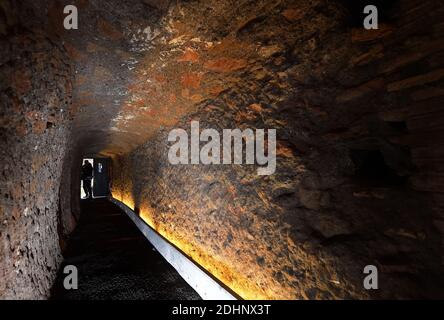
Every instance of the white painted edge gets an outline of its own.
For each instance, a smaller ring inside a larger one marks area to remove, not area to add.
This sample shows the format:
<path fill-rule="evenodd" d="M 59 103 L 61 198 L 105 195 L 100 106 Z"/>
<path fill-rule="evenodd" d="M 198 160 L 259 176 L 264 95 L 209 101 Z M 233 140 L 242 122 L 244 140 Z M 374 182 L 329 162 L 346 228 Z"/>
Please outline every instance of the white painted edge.
<path fill-rule="evenodd" d="M 200 296 L 203 300 L 236 300 L 238 299 L 234 296 L 209 275 L 200 268 L 196 263 L 186 256 L 174 246 L 166 240 L 140 218 L 133 210 L 117 199 L 109 197 L 110 201 L 120 207 L 129 217 L 148 240 L 167 261 L 179 274 Z"/>

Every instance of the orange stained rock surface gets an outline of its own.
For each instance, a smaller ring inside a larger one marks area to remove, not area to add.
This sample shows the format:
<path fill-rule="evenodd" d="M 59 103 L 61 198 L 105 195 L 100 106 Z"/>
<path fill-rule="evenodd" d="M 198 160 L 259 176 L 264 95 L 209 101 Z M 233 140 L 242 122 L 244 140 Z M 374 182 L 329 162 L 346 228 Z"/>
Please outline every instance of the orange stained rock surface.
<path fill-rule="evenodd" d="M 141 205 L 139 215 L 147 224 L 171 243 L 181 250 L 193 260 L 227 286 L 243 299 L 251 300 L 274 299 L 293 299 L 295 292 L 292 288 L 281 283 L 277 283 L 265 274 L 253 281 L 246 276 L 246 270 L 238 270 L 234 269 L 232 264 L 227 260 L 210 253 L 204 248 L 197 246 L 193 241 L 190 234 L 182 229 L 178 232 L 171 232 L 171 226 L 156 221 L 154 209 L 148 206 Z M 133 210 L 135 209 L 135 202 L 132 195 L 128 193 L 113 190 L 112 194 L 115 199 L 119 200 Z M 243 257 L 237 256 L 231 259 L 239 261 Z M 245 268 L 249 268 L 248 265 L 242 262 Z M 238 246 L 242 246 L 241 242 Z"/>

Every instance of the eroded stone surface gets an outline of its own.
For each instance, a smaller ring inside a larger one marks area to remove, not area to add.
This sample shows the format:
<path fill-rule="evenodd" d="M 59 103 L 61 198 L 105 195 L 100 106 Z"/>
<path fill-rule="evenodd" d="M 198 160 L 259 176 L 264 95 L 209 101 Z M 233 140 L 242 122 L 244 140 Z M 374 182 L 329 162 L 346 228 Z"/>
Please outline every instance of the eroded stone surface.
<path fill-rule="evenodd" d="M 3 1 L 0 11 L 2 42 L 0 60 L 2 182 L 0 207 L 2 248 L 0 296 L 45 298 L 60 260 L 59 238 L 61 247 L 78 219 L 78 172 L 80 156 L 107 155 L 113 157 L 113 196 L 140 209 L 144 218 L 243 297 L 324 299 L 343 298 L 405 298 L 442 297 L 442 233 L 444 180 L 442 170 L 443 115 L 442 2 L 435 0 L 407 0 L 387 7 L 380 31 L 365 31 L 354 23 L 355 7 L 343 1 L 306 0 L 177 1 L 53 1 L 37 0 L 30 2 Z M 277 128 L 278 171 L 272 176 L 257 176 L 255 166 L 170 166 L 167 160 L 167 131 L 178 126 L 189 130 L 190 120 L 199 120 L 202 128 Z M 381 290 L 365 291 L 362 287 L 362 270 L 369 263 L 380 267 Z M 77 4 L 80 15 L 79 30 L 67 31 L 62 28 L 64 4 Z"/>
<path fill-rule="evenodd" d="M 440 236 L 432 223 L 430 198 L 416 191 L 407 179 L 416 173 L 405 145 L 392 142 L 393 136 L 405 136 L 402 123 L 398 127 L 394 115 L 405 94 L 393 95 L 388 92 L 439 81 L 439 71 L 428 71 L 428 65 L 413 72 L 426 74 L 405 81 L 401 64 L 394 65 L 389 74 L 378 74 L 385 62 L 398 56 L 397 46 L 408 45 L 407 34 L 398 34 L 394 25 L 385 25 L 377 32 L 352 29 L 343 22 L 347 12 L 339 5 L 322 1 L 266 1 L 253 4 L 246 1 L 236 5 L 249 14 L 234 17 L 219 4 L 204 15 L 192 16 L 202 8 L 189 4 L 179 5 L 183 17 L 171 27 L 180 26 L 182 31 L 166 42 L 188 51 L 191 46 L 200 56 L 188 66 L 202 75 L 198 85 L 186 74 L 181 97 L 187 99 L 199 94 L 194 114 L 182 118 L 177 126 L 189 130 L 190 120 L 199 120 L 202 128 L 276 128 L 278 132 L 278 164 L 276 174 L 268 177 L 257 176 L 254 168 L 246 166 L 173 166 L 168 164 L 167 128 L 128 155 L 114 159 L 113 195 L 140 210 L 144 218 L 244 298 L 330 299 L 335 298 L 388 298 L 442 296 L 439 285 L 441 262 Z M 384 288 L 377 291 L 367 291 L 362 288 L 363 269 L 366 264 L 377 264 Z M 427 176 L 414 180 L 418 189 L 438 191 Z M 206 87 L 220 87 L 208 96 Z M 178 8 L 172 8 L 166 20 L 173 16 Z M 393 115 L 378 118 L 377 114 Z M 377 41 L 387 41 L 386 47 Z"/>
<path fill-rule="evenodd" d="M 60 212 L 59 193 L 61 183 L 63 159 L 66 153 L 70 127 L 69 121 L 73 116 L 71 108 L 72 88 L 72 67 L 64 49 L 42 34 L 34 33 L 22 33 L 10 37 L 7 42 L 2 40 L 0 52 L 3 61 L 0 66 L 1 78 L 0 98 L 1 102 L 1 110 L 0 151 L 1 155 L 0 202 L 0 240 L 1 244 L 0 257 L 0 298 L 26 298 L 39 299 L 47 296 L 61 260 L 61 252 L 59 244 L 59 216 Z"/>

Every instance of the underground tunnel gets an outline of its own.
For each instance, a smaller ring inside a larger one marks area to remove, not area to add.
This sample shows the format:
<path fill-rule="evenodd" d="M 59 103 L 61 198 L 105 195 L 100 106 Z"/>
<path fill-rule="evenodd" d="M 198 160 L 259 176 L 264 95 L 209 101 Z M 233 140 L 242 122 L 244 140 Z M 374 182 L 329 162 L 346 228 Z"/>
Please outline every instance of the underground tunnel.
<path fill-rule="evenodd" d="M 279 300 L 444 299 L 444 38 L 444 4 L 438 0 L 373 1 L 317 0 L 71 0 L 0 1 L 0 160 L 0 299 L 252 299 Z M 92 159 L 92 198 L 81 197 L 85 182 L 84 159 Z M 75 267 L 79 282 L 74 290 L 65 289 L 66 265 Z M 371 28 L 365 27 L 367 4 L 378 9 Z M 369 285 L 367 276 L 377 275 Z"/>

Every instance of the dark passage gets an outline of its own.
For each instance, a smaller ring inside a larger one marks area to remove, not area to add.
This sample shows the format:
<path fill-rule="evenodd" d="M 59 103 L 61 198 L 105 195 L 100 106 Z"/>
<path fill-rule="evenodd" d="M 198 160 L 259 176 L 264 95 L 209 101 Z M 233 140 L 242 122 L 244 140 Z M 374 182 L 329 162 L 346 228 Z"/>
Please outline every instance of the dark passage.
<path fill-rule="evenodd" d="M 70 243 L 64 255 L 65 259 L 61 268 L 52 292 L 52 299 L 201 299 L 198 295 L 163 258 L 144 237 L 128 217 L 116 206 L 104 199 L 86 200 L 81 202 L 82 217 L 78 226 L 72 235 Z M 78 269 L 78 290 L 65 290 L 63 286 L 63 269 L 65 265 L 75 265 Z"/>

